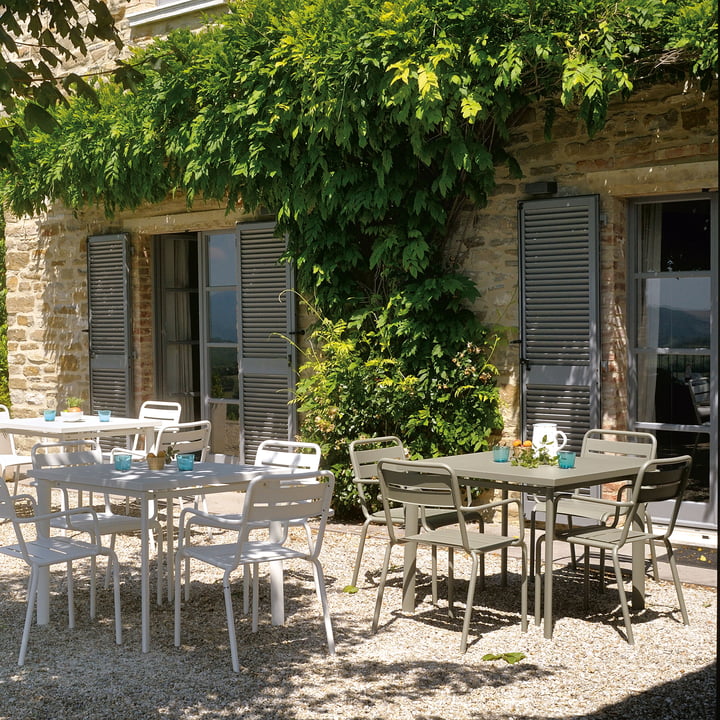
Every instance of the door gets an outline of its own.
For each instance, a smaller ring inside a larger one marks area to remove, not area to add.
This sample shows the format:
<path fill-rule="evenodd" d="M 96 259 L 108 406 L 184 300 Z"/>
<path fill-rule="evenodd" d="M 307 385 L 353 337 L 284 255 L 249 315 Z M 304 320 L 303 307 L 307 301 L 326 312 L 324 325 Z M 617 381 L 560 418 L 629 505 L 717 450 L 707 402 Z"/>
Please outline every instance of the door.
<path fill-rule="evenodd" d="M 99 409 L 108 410 L 119 416 L 131 416 L 132 394 L 131 354 L 131 325 L 129 279 L 129 244 L 126 234 L 89 236 L 87 251 L 88 312 L 90 388 L 90 411 L 95 414 Z"/>
<path fill-rule="evenodd" d="M 294 387 L 295 365 L 294 347 L 288 341 L 294 333 L 295 309 L 291 272 L 288 265 L 279 261 L 285 250 L 285 240 L 275 236 L 275 222 L 239 223 L 233 231 L 208 232 L 203 235 L 204 248 L 202 309 L 203 357 L 203 394 L 207 416 L 212 422 L 212 448 L 214 452 L 235 455 L 248 462 L 253 461 L 258 445 L 265 439 L 293 439 L 295 431 L 295 414 L 289 402 Z"/>
<path fill-rule="evenodd" d="M 520 247 L 520 302 L 522 390 L 522 427 L 524 437 L 530 439 L 535 422 L 553 422 L 568 435 L 568 447 L 579 451 L 586 430 L 598 426 L 600 418 L 600 370 L 598 316 L 598 268 L 599 240 L 597 195 L 525 201 L 519 207 Z"/>
<path fill-rule="evenodd" d="M 635 202 L 630 211 L 631 305 L 634 317 L 631 325 L 632 363 L 634 373 L 629 384 L 636 429 L 653 432 L 657 436 L 659 457 L 688 454 L 694 459 L 690 482 L 680 510 L 679 523 L 690 527 L 717 528 L 718 426 L 718 329 L 719 315 L 717 194 L 705 194 L 696 196 L 649 199 Z M 649 511 L 656 521 L 667 519 L 667 508 L 662 504 L 654 504 Z"/>

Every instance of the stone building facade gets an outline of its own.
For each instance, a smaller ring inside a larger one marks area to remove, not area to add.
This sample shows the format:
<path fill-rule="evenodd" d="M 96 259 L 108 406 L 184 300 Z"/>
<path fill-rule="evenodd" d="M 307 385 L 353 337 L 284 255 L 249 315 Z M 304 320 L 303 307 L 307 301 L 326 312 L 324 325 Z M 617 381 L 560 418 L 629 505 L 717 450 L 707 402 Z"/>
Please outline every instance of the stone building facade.
<path fill-rule="evenodd" d="M 632 342 L 629 304 L 631 237 L 628 208 L 636 199 L 702 197 L 712 199 L 713 229 L 717 230 L 717 89 L 707 94 L 690 85 L 667 85 L 639 90 L 629 101 L 612 104 L 606 127 L 590 140 L 578 120 L 559 111 L 550 140 L 545 139 L 542 114 L 530 108 L 514 128 L 511 148 L 525 175 L 519 181 L 500 168 L 497 172 L 497 186 L 484 209 L 466 206 L 460 215 L 449 251 L 482 291 L 474 309 L 483 321 L 500 329 L 504 339 L 493 359 L 499 370 L 506 438 L 519 437 L 524 430 L 521 409 L 522 369 L 516 343 L 520 333 L 520 289 L 518 204 L 531 199 L 526 186 L 539 182 L 556 182 L 554 197 L 597 196 L 599 204 L 600 392 L 601 423 L 605 428 L 632 428 L 638 417 L 630 412 L 637 389 L 631 370 Z M 182 197 L 106 219 L 100 209 L 88 208 L 76 213 L 55 206 L 43 217 L 8 218 L 6 234 L 9 382 L 14 416 L 33 416 L 70 395 L 89 397 L 89 368 L 86 248 L 88 236 L 127 232 L 131 247 L 131 321 L 133 344 L 133 406 L 157 396 L 156 335 L 155 239 L 177 233 L 198 233 L 232 227 L 235 222 L 256 220 L 251 216 L 228 216 L 223 207 L 198 203 L 188 210 Z M 192 16 L 174 15 L 161 6 L 131 2 L 114 4 L 120 26 L 132 42 L 139 43 Z M 87 70 L 113 61 L 107 48 L 94 48 Z M 717 327 L 715 323 L 712 365 L 713 387 L 717 387 Z M 715 404 L 709 451 L 717 453 L 717 408 Z M 713 268 L 717 290 L 717 253 L 714 249 Z M 711 487 L 715 487 L 717 468 L 710 469 Z M 715 524 L 714 515 L 706 515 L 705 525 Z"/>

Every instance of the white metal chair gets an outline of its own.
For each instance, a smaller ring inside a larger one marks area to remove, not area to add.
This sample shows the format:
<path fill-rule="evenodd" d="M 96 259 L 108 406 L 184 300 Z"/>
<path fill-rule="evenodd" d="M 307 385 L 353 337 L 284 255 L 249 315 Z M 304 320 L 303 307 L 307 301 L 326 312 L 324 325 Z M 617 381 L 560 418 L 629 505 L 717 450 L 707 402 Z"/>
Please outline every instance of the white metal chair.
<path fill-rule="evenodd" d="M 627 431 L 595 428 L 585 432 L 580 455 L 585 456 L 600 454 L 608 454 L 649 459 L 655 458 L 657 449 L 656 437 L 647 432 Z M 595 499 L 591 502 L 586 502 L 590 498 L 587 489 L 579 489 L 570 494 L 559 496 L 556 505 L 556 512 L 568 517 L 568 527 L 572 529 L 573 525 L 572 516 L 595 520 L 603 520 L 614 513 L 614 507 L 605 507 Z M 534 574 L 535 558 L 536 513 L 544 513 L 546 507 L 544 497 L 536 497 L 536 501 L 530 515 L 530 573 Z M 655 580 L 658 576 L 657 562 L 654 545 L 650 546 Z M 641 515 L 649 525 L 652 532 L 651 518 L 641 509 Z M 571 546 L 572 567 L 576 566 L 575 548 Z M 604 565 L 601 552 L 601 566 Z"/>
<path fill-rule="evenodd" d="M 5 480 L 5 474 L 8 469 L 12 468 L 14 472 L 14 489 L 13 493 L 17 495 L 21 468 L 31 466 L 32 462 L 29 455 L 21 455 L 16 452 L 13 433 L 0 432 L 0 480 Z M 10 419 L 10 413 L 8 407 L 0 403 L 0 420 Z"/>
<path fill-rule="evenodd" d="M 90 618 L 95 619 L 95 561 L 98 555 L 105 555 L 112 570 L 115 617 L 115 642 L 121 645 L 122 635 L 118 560 L 114 551 L 98 542 L 101 534 L 97 516 L 92 508 L 79 508 L 38 515 L 35 499 L 29 495 L 16 495 L 11 497 L 4 481 L 0 486 L 0 517 L 10 521 L 14 526 L 17 544 L 0 547 L 0 553 L 25 562 L 30 568 L 25 619 L 18 662 L 18 666 L 24 666 L 33 614 L 36 603 L 40 570 L 56 564 L 65 565 L 67 574 L 68 614 L 69 628 L 75 628 L 74 591 L 72 563 L 82 559 L 89 559 L 91 564 L 90 581 Z M 73 527 L 76 521 L 83 522 L 91 538 L 90 542 L 62 536 L 43 536 L 38 531 L 38 523 L 48 523 L 52 526 Z M 18 501 L 29 502 L 32 512 L 32 517 L 18 517 L 15 505 Z M 33 527 L 36 535 L 30 539 L 25 537 L 25 527 Z"/>
<path fill-rule="evenodd" d="M 393 547 L 410 543 L 428 546 L 432 549 L 443 547 L 448 549 L 448 597 L 449 615 L 453 617 L 453 550 L 464 550 L 472 560 L 461 640 L 461 653 L 466 650 L 476 582 L 479 571 L 479 558 L 486 553 L 510 547 L 521 547 L 521 626 L 523 631 L 527 631 L 527 554 L 524 539 L 524 525 L 520 501 L 516 499 L 499 500 L 471 510 L 517 505 L 518 509 L 519 533 L 517 537 L 471 531 L 466 526 L 465 516 L 470 510 L 464 503 L 462 493 L 455 473 L 446 465 L 414 461 L 381 459 L 378 463 L 381 494 L 389 537 L 379 583 L 372 626 L 373 634 L 377 631 L 384 591 Z M 419 532 L 400 536 L 396 534 L 391 510 L 395 504 L 414 505 L 418 507 L 421 526 Z M 431 528 L 425 520 L 424 508 L 434 508 L 455 513 L 457 527 Z"/>
<path fill-rule="evenodd" d="M 316 591 L 321 605 L 329 652 L 334 655 L 335 650 L 332 626 L 324 584 L 324 574 L 319 560 L 334 484 L 334 476 L 328 471 L 281 474 L 276 473 L 260 476 L 251 481 L 248 487 L 243 515 L 237 526 L 238 534 L 235 543 L 192 545 L 185 542 L 185 520 L 197 518 L 202 513 L 192 508 L 183 509 L 180 518 L 180 529 L 175 571 L 175 645 L 179 647 L 181 640 L 181 563 L 186 563 L 185 574 L 188 579 L 190 559 L 207 563 L 224 571 L 223 587 L 233 670 L 239 673 L 239 666 L 230 581 L 231 574 L 238 568 L 248 565 L 253 569 L 252 631 L 256 633 L 258 624 L 259 564 L 297 559 L 309 562 L 313 568 Z M 311 518 L 320 520 L 318 530 L 312 546 L 306 550 L 297 550 L 287 545 L 287 528 L 289 524 L 299 524 Z M 280 539 L 251 540 L 250 533 L 258 527 L 268 526 L 279 522 L 285 529 Z M 186 601 L 188 580 L 186 578 Z"/>
<path fill-rule="evenodd" d="M 358 579 L 368 529 L 371 524 L 387 525 L 387 517 L 384 509 L 373 511 L 370 504 L 371 500 L 367 492 L 367 488 L 379 485 L 378 461 L 382 459 L 406 460 L 406 452 L 400 439 L 395 436 L 382 436 L 378 437 L 358 439 L 350 443 L 349 451 L 353 472 L 353 480 L 357 488 L 358 499 L 364 518 L 351 583 L 355 587 Z M 456 512 L 427 507 L 424 511 L 426 523 L 435 529 L 447 525 L 453 525 L 457 520 Z M 404 508 L 400 505 L 390 508 L 390 514 L 393 524 L 400 526 L 404 524 Z M 437 566 L 436 548 L 433 548 L 432 589 L 434 602 L 437 602 L 436 570 Z M 482 517 L 475 507 L 465 519 L 480 523 L 482 528 Z M 484 579 L 484 559 L 481 559 L 481 586 Z M 464 491 L 465 505 L 470 505 L 469 491 Z"/>
<path fill-rule="evenodd" d="M 321 460 L 321 447 L 314 443 L 283 440 L 266 440 L 261 442 L 256 452 L 255 465 L 278 469 L 297 471 L 318 471 Z M 230 529 L 236 530 L 245 513 L 208 513 L 205 507 L 206 512 L 188 519 L 185 528 L 185 533 L 190 533 L 192 526 L 206 527 L 209 532 L 212 528 L 225 530 Z M 250 573 L 244 572 L 244 612 L 248 611 Z M 303 525 L 308 539 L 308 545 L 312 548 L 312 534 L 310 526 L 306 519 L 297 524 Z"/>
<path fill-rule="evenodd" d="M 138 413 L 138 418 L 145 420 L 155 420 L 164 425 L 176 425 L 180 422 L 181 412 L 181 403 L 151 400 L 143 402 Z M 112 449 L 110 454 L 121 453 L 128 453 L 137 459 L 142 459 L 153 449 L 144 447 L 145 438 L 144 434 L 137 433 L 133 436 L 133 440 L 130 448 L 121 448 L 117 447 Z M 157 442 L 157 435 L 154 444 Z"/>
<path fill-rule="evenodd" d="M 99 512 L 93 509 L 91 512 L 81 513 L 74 512 L 70 520 L 63 515 L 51 520 L 51 526 L 68 532 L 89 532 L 94 542 L 99 543 L 102 535 L 110 535 L 110 549 L 114 552 L 117 533 L 139 533 L 142 529 L 140 518 L 131 515 L 113 512 L 110 495 L 104 494 L 104 510 Z M 30 449 L 34 469 L 52 468 L 65 468 L 98 464 L 102 464 L 102 452 L 96 440 L 76 440 L 59 443 L 37 444 Z M 154 547 L 153 532 L 157 539 L 158 604 L 161 600 L 161 581 L 163 554 L 161 525 L 156 519 L 152 519 L 149 524 L 150 546 Z M 66 488 L 62 488 L 61 503 L 62 510 L 68 510 L 70 506 L 69 494 Z M 110 580 L 106 574 L 106 588 Z"/>
<path fill-rule="evenodd" d="M 628 643 L 634 644 L 629 611 L 620 564 L 619 552 L 628 544 L 660 541 L 664 543 L 684 624 L 688 625 L 689 621 L 670 537 L 673 532 L 683 495 L 688 482 L 692 461 L 688 455 L 678 457 L 649 460 L 644 463 L 631 485 L 631 494 L 627 501 L 612 501 L 590 498 L 585 501 L 592 504 L 603 505 L 605 515 L 609 505 L 614 510 L 608 519 L 590 527 L 583 527 L 556 533 L 554 540 L 561 540 L 585 548 L 584 583 L 584 606 L 588 608 L 589 570 L 588 549 L 594 548 L 611 553 Z M 663 533 L 657 534 L 647 529 L 641 515 L 649 502 L 669 501 L 673 503 L 669 521 Z M 535 576 L 535 620 L 538 625 L 541 611 L 541 597 L 542 578 L 538 559 Z M 544 535 L 537 539 L 536 556 L 541 557 Z"/>

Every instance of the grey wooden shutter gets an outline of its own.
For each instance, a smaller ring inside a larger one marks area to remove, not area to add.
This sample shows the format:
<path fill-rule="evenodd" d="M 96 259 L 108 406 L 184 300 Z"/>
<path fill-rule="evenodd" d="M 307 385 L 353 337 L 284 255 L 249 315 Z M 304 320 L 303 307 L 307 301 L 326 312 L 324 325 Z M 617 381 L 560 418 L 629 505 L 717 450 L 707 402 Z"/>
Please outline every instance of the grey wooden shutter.
<path fill-rule="evenodd" d="M 295 322 L 294 294 L 286 291 L 292 288 L 292 270 L 289 264 L 278 262 L 286 247 L 285 239 L 275 236 L 275 223 L 237 224 L 239 268 L 239 360 L 241 419 L 241 456 L 244 461 L 253 461 L 259 443 L 265 439 L 293 439 L 295 431 L 295 407 L 289 404 L 294 390 L 295 372 L 295 348 L 286 338 L 294 338 Z"/>
<path fill-rule="evenodd" d="M 125 234 L 88 237 L 87 261 L 88 271 L 88 296 L 90 367 L 90 404 L 92 413 L 102 409 L 108 409 L 118 416 L 129 416 L 131 412 L 132 388 L 131 363 L 131 331 L 129 269 L 129 244 Z"/>
<path fill-rule="evenodd" d="M 599 242 L 597 195 L 526 201 L 519 205 L 520 245 L 521 329 L 521 359 L 523 372 L 522 415 L 523 431 L 529 439 L 535 422 L 555 422 L 568 436 L 568 446 L 579 451 L 584 432 L 600 423 L 599 395 L 600 363 L 599 340 L 598 264 Z"/>

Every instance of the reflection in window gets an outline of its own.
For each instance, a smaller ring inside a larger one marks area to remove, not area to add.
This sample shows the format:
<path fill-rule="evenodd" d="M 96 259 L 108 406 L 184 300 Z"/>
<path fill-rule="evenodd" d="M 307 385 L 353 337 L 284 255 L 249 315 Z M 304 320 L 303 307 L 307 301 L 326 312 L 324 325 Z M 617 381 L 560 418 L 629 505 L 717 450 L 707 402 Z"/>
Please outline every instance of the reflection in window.
<path fill-rule="evenodd" d="M 647 279 L 640 282 L 640 317 L 638 331 L 638 347 L 679 348 L 710 348 L 711 326 L 711 281 L 709 277 L 681 277 Z"/>
<path fill-rule="evenodd" d="M 236 282 L 236 253 L 235 236 L 231 234 L 210 234 L 208 238 L 207 256 L 208 260 L 208 286 L 212 287 L 225 286 L 234 286 Z"/>
<path fill-rule="evenodd" d="M 236 347 L 212 347 L 208 352 L 211 382 L 210 396 L 214 398 L 239 399 L 238 366 Z"/>
<path fill-rule="evenodd" d="M 215 343 L 237 343 L 236 311 L 237 307 L 236 294 L 235 290 L 208 291 L 209 315 L 209 341 Z"/>

